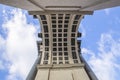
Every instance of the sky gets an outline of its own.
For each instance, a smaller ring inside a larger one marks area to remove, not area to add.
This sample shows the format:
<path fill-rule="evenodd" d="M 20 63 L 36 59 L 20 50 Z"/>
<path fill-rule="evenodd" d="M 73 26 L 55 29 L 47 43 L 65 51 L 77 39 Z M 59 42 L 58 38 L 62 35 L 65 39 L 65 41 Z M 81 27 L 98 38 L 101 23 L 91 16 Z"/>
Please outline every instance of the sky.
<path fill-rule="evenodd" d="M 39 21 L 36 19 L 32 19 L 34 18 L 30 15 L 29 15 L 27 11 L 7 6 L 3 5 L 0 5 L 0 54 L 0 80 L 25 80 L 25 79 L 31 68 L 37 56 L 37 48 L 36 41 L 39 40 L 37 36 L 37 33 L 41 31 L 40 30 Z M 100 80 L 119 80 L 120 70 L 120 7 L 113 7 L 115 8 L 110 8 L 102 10 L 95 11 L 93 15 L 89 15 L 85 16 L 80 25 L 78 31 L 82 33 L 82 37 L 81 38 L 82 42 L 81 46 L 82 52 L 81 52 L 85 59 L 88 63 L 98 78 Z"/>

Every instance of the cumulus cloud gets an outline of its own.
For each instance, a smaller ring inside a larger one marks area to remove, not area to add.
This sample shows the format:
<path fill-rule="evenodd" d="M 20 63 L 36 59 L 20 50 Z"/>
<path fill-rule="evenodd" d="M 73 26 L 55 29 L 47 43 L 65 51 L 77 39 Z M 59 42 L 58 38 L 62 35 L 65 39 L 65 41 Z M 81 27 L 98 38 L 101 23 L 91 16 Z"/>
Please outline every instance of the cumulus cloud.
<path fill-rule="evenodd" d="M 110 13 L 110 8 L 106 8 L 108 9 L 104 9 L 106 15 L 109 15 Z"/>
<path fill-rule="evenodd" d="M 0 70 L 2 70 L 6 68 L 4 67 L 5 65 L 2 59 L 3 59 L 3 56 L 2 56 L 4 52 L 5 48 L 5 41 L 3 37 L 2 36 L 1 34 L 0 37 L 0 56 L 1 54 L 0 59 Z"/>
<path fill-rule="evenodd" d="M 35 33 L 36 35 L 37 30 L 37 26 L 36 28 L 33 24 L 27 22 L 26 16 L 24 12 L 21 10 L 15 9 L 13 10 L 8 14 L 3 15 L 5 16 L 5 20 L 3 24 L 2 23 L 2 28 L 5 30 L 6 38 L 2 38 L 4 37 L 0 36 L 0 50 L 3 54 L 2 59 L 3 57 L 3 60 L 7 62 L 6 64 L 5 62 L 3 63 L 7 65 L 5 66 L 8 70 L 9 76 L 8 74 L 6 80 L 25 80 L 26 77 L 29 71 L 37 56 L 37 55 L 36 38 L 37 40 Z M 3 67 L 1 66 L 2 62 L 0 62 L 0 67 Z M 3 48 L 4 46 L 4 50 L 3 52 Z M 2 11 L 5 12 L 5 11 L 6 10 Z"/>
<path fill-rule="evenodd" d="M 119 39 L 117 40 L 115 40 L 112 35 L 113 34 L 105 33 L 100 35 L 102 36 L 101 37 L 99 42 L 98 43 L 98 53 L 96 53 L 91 50 L 84 48 L 82 49 L 82 53 L 86 53 L 88 54 L 83 54 L 84 56 L 85 57 L 92 68 L 97 76 L 99 80 L 118 80 L 119 74 L 117 73 L 120 73 L 120 63 L 119 61 L 120 55 L 119 51 L 120 53 L 120 43 Z"/>
<path fill-rule="evenodd" d="M 86 32 L 85 28 L 81 23 L 78 29 L 79 32 L 82 32 L 82 37 L 85 37 L 86 36 Z"/>
<path fill-rule="evenodd" d="M 4 65 L 2 61 L 0 61 L 0 70 L 3 70 L 4 69 Z"/>

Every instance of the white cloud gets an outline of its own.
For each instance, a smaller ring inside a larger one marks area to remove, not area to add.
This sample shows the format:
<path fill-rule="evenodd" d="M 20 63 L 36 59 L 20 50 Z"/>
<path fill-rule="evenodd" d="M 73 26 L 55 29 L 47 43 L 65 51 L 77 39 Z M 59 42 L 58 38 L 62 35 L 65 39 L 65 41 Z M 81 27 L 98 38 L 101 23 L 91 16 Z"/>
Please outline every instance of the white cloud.
<path fill-rule="evenodd" d="M 108 9 L 104 9 L 106 15 L 109 15 L 110 13 L 110 8 L 106 8 Z"/>
<path fill-rule="evenodd" d="M 7 37 L 5 39 L 2 37 L 0 37 L 0 41 L 3 41 L 1 42 L 0 42 L 0 46 L 6 47 L 5 48 L 5 50 L 3 56 L 5 57 L 3 57 L 5 61 L 10 62 L 5 64 L 8 66 L 4 66 L 8 69 L 9 75 L 7 76 L 7 80 L 25 80 L 26 77 L 37 56 L 36 39 L 37 39 L 35 35 L 35 34 L 37 31 L 36 27 L 34 25 L 30 24 L 27 23 L 26 17 L 25 13 L 20 10 L 16 9 L 15 9 L 9 14 L 5 15 L 5 19 L 6 17 L 7 19 L 2 26 L 7 32 Z M 7 17 L 11 17 L 10 19 Z M 3 44 L 5 41 L 5 45 Z"/>
<path fill-rule="evenodd" d="M 82 49 L 82 53 L 89 53 L 87 54 L 83 54 L 85 58 L 86 57 L 88 62 L 93 69 L 99 80 L 118 80 L 117 77 L 119 76 L 120 72 L 120 64 L 119 59 L 120 61 L 119 57 L 120 59 L 120 52 L 119 54 L 120 50 L 120 43 L 119 39 L 117 40 L 115 40 L 111 34 L 105 33 L 107 34 L 102 34 L 101 37 L 100 41 L 98 43 L 98 51 L 100 52 L 96 53 L 95 53 L 91 50 L 84 48 Z M 89 58 L 88 56 L 89 54 Z"/>
<path fill-rule="evenodd" d="M 82 37 L 85 37 L 86 36 L 86 32 L 85 28 L 81 23 L 78 29 L 79 32 L 82 32 Z"/>
<path fill-rule="evenodd" d="M 0 50 L 3 50 L 4 48 L 5 43 L 4 39 L 0 34 Z"/>
<path fill-rule="evenodd" d="M 0 70 L 4 69 L 4 66 L 2 61 L 0 59 Z"/>
<path fill-rule="evenodd" d="M 4 51 L 5 47 L 4 44 L 5 46 L 5 41 L 3 37 L 0 35 L 0 55 L 3 55 L 2 54 Z M 4 68 L 4 64 L 2 60 L 2 56 L 1 56 L 0 57 L 0 70 L 6 69 Z"/>

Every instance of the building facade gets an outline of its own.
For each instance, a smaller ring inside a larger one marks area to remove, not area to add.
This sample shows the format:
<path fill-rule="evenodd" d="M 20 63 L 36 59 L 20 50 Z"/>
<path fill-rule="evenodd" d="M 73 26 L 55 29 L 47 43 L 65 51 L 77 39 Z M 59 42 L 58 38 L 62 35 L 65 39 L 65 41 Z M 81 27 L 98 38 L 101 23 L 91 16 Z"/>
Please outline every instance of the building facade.
<path fill-rule="evenodd" d="M 81 40 L 77 38 L 81 37 L 81 33 L 79 31 L 78 33 L 78 28 L 81 21 L 84 17 L 85 16 L 81 13 L 76 12 L 78 11 L 70 12 L 72 11 L 56 11 L 54 12 L 49 11 L 45 12 L 39 12 L 39 14 L 38 14 L 33 17 L 39 19 L 41 27 L 41 31 L 38 35 L 38 37 L 42 38 L 42 41 L 37 41 L 38 51 L 39 60 L 38 61 L 34 67 L 37 67 L 32 69 L 35 69 L 29 73 L 32 74 L 28 76 L 27 80 L 97 80 L 96 76 L 94 74 L 85 61 L 81 54 L 81 50 L 80 46 L 81 44 Z M 91 13 L 85 13 L 88 14 L 93 14 Z M 29 14 L 33 14 L 35 13 L 31 13 Z M 32 75 L 35 74 L 34 76 Z"/>
<path fill-rule="evenodd" d="M 33 17 L 38 19 L 40 21 L 40 25 L 41 31 L 38 35 L 38 37 L 42 38 L 42 41 L 37 41 L 38 51 L 38 57 L 35 62 L 26 80 L 98 80 L 84 59 L 81 54 L 81 48 L 80 50 L 81 40 L 78 39 L 78 37 L 81 37 L 81 33 L 77 31 L 79 30 L 78 29 L 80 22 L 84 17 L 84 15 L 89 15 L 93 13 L 93 11 L 108 8 L 118 6 L 120 6 L 120 1 L 118 0 L 71 0 L 0 0 L 0 3 L 3 4 L 27 10 L 31 16 L 32 14 L 33 16 Z"/>

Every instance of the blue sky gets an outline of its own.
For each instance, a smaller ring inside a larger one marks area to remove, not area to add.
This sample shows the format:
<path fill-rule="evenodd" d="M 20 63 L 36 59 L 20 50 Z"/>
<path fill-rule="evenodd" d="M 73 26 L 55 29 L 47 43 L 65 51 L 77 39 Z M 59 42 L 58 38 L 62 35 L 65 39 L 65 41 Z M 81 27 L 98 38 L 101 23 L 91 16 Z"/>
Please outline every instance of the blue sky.
<path fill-rule="evenodd" d="M 0 16 L 0 65 L 0 80 L 24 80 L 28 73 L 37 56 L 36 40 L 38 40 L 37 36 L 37 32 L 39 32 L 39 22 L 30 15 L 28 15 L 27 11 L 18 9 L 11 7 L 0 5 L 0 11 L 1 9 Z M 120 7 L 114 7 L 116 8 L 112 8 L 96 11 L 95 11 L 93 15 L 89 15 L 85 16 L 80 25 L 79 30 L 83 35 L 81 39 L 82 39 L 82 44 L 81 46 L 83 55 L 97 76 L 99 80 L 119 80 L 120 70 L 120 43 Z"/>
<path fill-rule="evenodd" d="M 120 7 L 114 7 L 116 8 L 111 8 L 103 10 L 97 11 L 96 10 L 92 16 L 86 16 L 84 20 L 82 21 L 81 25 L 81 29 L 82 29 L 85 36 L 82 37 L 82 52 L 87 61 L 91 66 L 93 70 L 96 74 L 100 80 L 119 80 L 120 70 L 120 61 L 119 63 L 120 57 L 120 53 L 119 55 L 120 47 L 120 32 L 119 34 L 120 28 Z M 86 54 L 83 53 L 88 53 Z"/>

